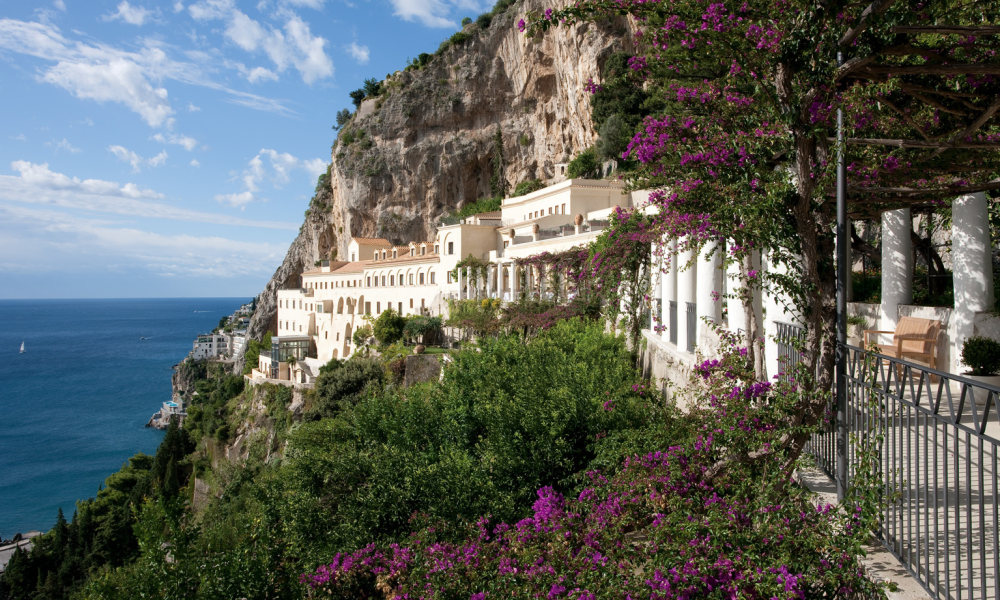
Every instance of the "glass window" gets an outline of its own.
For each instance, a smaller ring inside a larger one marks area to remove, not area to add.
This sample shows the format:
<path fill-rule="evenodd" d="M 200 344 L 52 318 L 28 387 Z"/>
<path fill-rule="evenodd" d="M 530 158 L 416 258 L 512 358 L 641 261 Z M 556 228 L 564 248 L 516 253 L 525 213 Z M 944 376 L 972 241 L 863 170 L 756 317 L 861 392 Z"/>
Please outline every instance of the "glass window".
<path fill-rule="evenodd" d="M 454 242 L 450 241 L 448 243 L 448 254 L 450 255 L 454 254 Z"/>

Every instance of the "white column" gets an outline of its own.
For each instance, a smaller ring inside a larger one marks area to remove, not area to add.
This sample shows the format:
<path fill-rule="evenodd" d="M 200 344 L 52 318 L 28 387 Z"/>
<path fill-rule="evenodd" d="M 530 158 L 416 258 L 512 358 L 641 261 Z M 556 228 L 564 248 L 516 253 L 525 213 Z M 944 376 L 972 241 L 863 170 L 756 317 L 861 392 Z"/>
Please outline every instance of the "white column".
<path fill-rule="evenodd" d="M 699 255 L 697 270 L 696 295 L 698 323 L 698 331 L 703 333 L 709 329 L 703 319 L 707 319 L 717 324 L 721 322 L 721 297 L 723 273 L 721 267 L 721 258 L 716 241 L 705 244 Z M 700 339 L 705 339 L 703 335 Z"/>
<path fill-rule="evenodd" d="M 949 328 L 952 370 L 958 372 L 968 369 L 960 363 L 960 348 L 965 339 L 974 335 L 974 321 L 976 313 L 991 311 L 995 301 L 994 297 L 990 233 L 988 222 L 988 201 L 984 192 L 957 197 L 952 206 L 952 255 L 954 298 L 954 307 Z M 941 365 L 948 364 L 941 361 Z"/>
<path fill-rule="evenodd" d="M 677 268 L 679 269 L 677 280 L 678 312 L 678 347 L 683 351 L 687 351 L 690 346 L 697 344 L 697 325 L 694 331 L 688 332 L 688 305 L 696 303 L 697 299 L 697 263 L 691 261 L 693 255 L 691 250 L 686 249 L 679 252 Z"/>
<path fill-rule="evenodd" d="M 779 292 L 777 288 L 772 288 L 762 297 L 763 313 L 766 317 L 766 321 L 763 325 L 765 336 L 764 350 L 765 354 L 765 365 L 767 373 L 771 375 L 788 370 L 789 365 L 779 364 L 778 355 L 778 346 L 775 339 L 777 334 L 777 322 L 785 322 L 802 326 L 802 320 L 795 308 L 790 297 L 784 292 Z M 762 261 L 764 270 L 769 274 L 785 275 L 789 273 L 788 265 L 775 263 L 766 254 Z"/>
<path fill-rule="evenodd" d="M 743 284 L 741 278 L 741 265 L 737 260 L 733 260 L 727 264 L 725 269 L 727 300 L 726 298 L 727 310 L 727 327 L 731 332 L 745 331 L 746 316 L 742 300 L 742 292 Z"/>
<path fill-rule="evenodd" d="M 671 333 L 670 328 L 670 302 L 677 302 L 677 257 L 676 248 L 677 244 L 676 239 L 670 239 L 665 246 L 664 250 L 666 266 L 665 271 L 662 275 L 663 320 L 664 319 L 663 323 L 666 327 L 662 335 L 670 340 Z M 674 337 L 679 341 L 679 336 Z"/>
<path fill-rule="evenodd" d="M 881 311 L 880 330 L 894 330 L 899 316 L 897 307 L 901 304 L 910 304 L 912 300 L 913 258 L 911 237 L 912 221 L 909 208 L 883 212 L 882 217 L 882 236 Z"/>
<path fill-rule="evenodd" d="M 463 275 L 464 269 L 459 268 L 456 269 L 457 275 L 457 282 L 459 293 L 459 299 L 465 299 L 465 289 L 463 281 Z"/>

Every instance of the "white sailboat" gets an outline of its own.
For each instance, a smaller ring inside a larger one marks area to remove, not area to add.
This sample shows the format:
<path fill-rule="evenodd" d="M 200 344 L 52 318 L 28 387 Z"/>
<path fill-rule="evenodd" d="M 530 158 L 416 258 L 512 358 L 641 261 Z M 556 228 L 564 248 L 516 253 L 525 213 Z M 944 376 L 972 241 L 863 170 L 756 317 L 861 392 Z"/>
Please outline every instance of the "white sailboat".
<path fill-rule="evenodd" d="M 25 353 L 25 344 L 23 340 L 20 346 L 20 353 Z"/>

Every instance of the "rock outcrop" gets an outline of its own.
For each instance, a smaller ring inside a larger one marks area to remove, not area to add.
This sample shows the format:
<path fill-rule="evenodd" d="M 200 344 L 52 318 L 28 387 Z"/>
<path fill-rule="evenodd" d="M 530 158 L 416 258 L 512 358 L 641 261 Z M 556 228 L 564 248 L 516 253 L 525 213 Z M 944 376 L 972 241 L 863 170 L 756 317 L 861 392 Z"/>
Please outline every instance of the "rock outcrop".
<path fill-rule="evenodd" d="M 595 142 L 587 84 L 588 78 L 596 78 L 604 61 L 628 40 L 630 28 L 624 20 L 556 28 L 532 39 L 517 31 L 516 22 L 529 11 L 541 11 L 548 6 L 539 0 L 522 0 L 496 16 L 484 31 L 474 24 L 467 25 L 459 40 L 418 68 L 397 72 L 382 82 L 383 94 L 365 101 L 350 122 L 344 125 L 332 149 L 331 165 L 322 190 L 317 191 L 298 238 L 292 244 L 285 259 L 261 295 L 248 334 L 258 339 L 276 326 L 275 291 L 300 285 L 300 273 L 322 259 L 344 254 L 351 236 L 385 237 L 397 243 L 433 238 L 438 220 L 461 205 L 490 195 L 491 159 L 497 127 L 502 134 L 505 178 L 511 189 L 519 182 L 534 179 L 553 181 L 564 177 L 556 168 Z"/>

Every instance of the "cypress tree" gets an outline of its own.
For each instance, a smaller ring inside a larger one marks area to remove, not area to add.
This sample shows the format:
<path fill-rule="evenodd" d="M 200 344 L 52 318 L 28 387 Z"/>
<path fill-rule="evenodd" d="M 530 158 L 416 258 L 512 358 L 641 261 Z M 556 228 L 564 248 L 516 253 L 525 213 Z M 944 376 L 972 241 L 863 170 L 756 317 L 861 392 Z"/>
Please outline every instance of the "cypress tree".
<path fill-rule="evenodd" d="M 497 126 L 494 136 L 491 160 L 491 171 L 490 188 L 492 196 L 502 198 L 506 196 L 508 191 L 508 183 L 504 175 L 505 169 L 505 161 L 503 151 L 503 141 L 500 128 Z"/>

